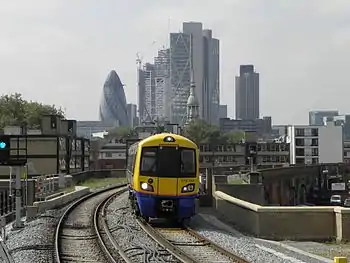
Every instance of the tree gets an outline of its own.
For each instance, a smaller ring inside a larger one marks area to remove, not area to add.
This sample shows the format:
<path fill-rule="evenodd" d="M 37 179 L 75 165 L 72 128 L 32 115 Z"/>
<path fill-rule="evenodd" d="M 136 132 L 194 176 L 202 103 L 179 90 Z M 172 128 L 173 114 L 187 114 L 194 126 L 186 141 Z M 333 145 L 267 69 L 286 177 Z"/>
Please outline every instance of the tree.
<path fill-rule="evenodd" d="M 41 124 L 41 120 L 43 115 L 49 115 L 47 114 L 58 115 L 64 119 L 64 111 L 60 108 L 56 108 L 55 105 L 48 105 L 37 102 L 31 101 L 27 101 L 23 99 L 21 93 L 15 93 L 10 95 L 2 95 L 0 98 L 0 128 L 3 128 L 7 126 L 18 126 L 26 123 L 28 128 L 39 128 Z"/>
<path fill-rule="evenodd" d="M 203 120 L 194 120 L 186 126 L 184 130 L 184 135 L 192 140 L 197 144 L 210 144 L 214 145 L 223 144 L 232 144 L 241 142 L 245 135 L 243 131 L 237 131 L 224 133 L 220 131 L 220 130 L 217 126 L 211 125 L 207 123 Z"/>
<path fill-rule="evenodd" d="M 241 142 L 245 137 L 245 133 L 242 131 L 235 131 L 233 132 L 229 132 L 225 134 L 225 135 L 227 142 L 227 143 L 232 144 Z"/>
<path fill-rule="evenodd" d="M 185 127 L 184 131 L 184 135 L 192 140 L 197 144 L 212 144 L 223 143 L 223 138 L 221 133 L 218 127 L 207 123 L 203 120 L 197 119 L 198 120 L 194 120 Z"/>

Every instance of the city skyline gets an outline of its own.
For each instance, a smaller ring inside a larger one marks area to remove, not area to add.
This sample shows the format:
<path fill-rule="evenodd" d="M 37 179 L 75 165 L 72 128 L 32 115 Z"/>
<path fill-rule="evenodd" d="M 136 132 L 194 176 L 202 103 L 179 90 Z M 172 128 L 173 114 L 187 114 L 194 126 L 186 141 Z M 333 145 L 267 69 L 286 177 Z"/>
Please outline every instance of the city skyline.
<path fill-rule="evenodd" d="M 211 29 L 204 29 L 202 22 L 191 22 L 182 22 L 182 32 L 175 33 L 171 32 L 169 35 L 169 47 L 158 50 L 158 55 L 154 57 L 153 61 L 146 61 L 139 60 L 138 93 L 139 110 L 142 121 L 161 120 L 165 120 L 182 125 L 186 122 L 187 113 L 187 100 L 190 94 L 190 75 L 191 67 L 193 70 L 193 80 L 195 84 L 195 91 L 198 95 L 199 109 L 199 114 L 201 118 L 211 124 L 219 125 L 220 85 L 220 52 L 219 39 L 213 37 L 213 33 Z"/>
<path fill-rule="evenodd" d="M 234 117 L 234 77 L 238 72 L 240 64 L 254 64 L 260 74 L 261 97 L 260 116 L 272 116 L 274 124 L 308 123 L 308 111 L 315 109 L 335 109 L 345 113 L 350 112 L 346 99 L 350 94 L 347 88 L 346 63 L 350 57 L 348 46 L 350 40 L 348 31 L 350 8 L 350 2 L 341 0 L 329 2 L 325 0 L 301 2 L 260 1 L 242 2 L 228 1 L 216 2 L 212 1 L 204 8 L 198 9 L 200 1 L 180 2 L 175 5 L 158 1 L 136 1 L 132 4 L 124 5 L 120 2 L 108 1 L 102 5 L 92 1 L 38 1 L 34 3 L 16 2 L 2 3 L 0 10 L 1 29 L 0 64 L 2 75 L 0 93 L 21 92 L 26 99 L 40 101 L 61 106 L 67 110 L 67 117 L 85 120 L 97 119 L 100 90 L 107 72 L 114 67 L 126 85 L 125 89 L 128 102 L 136 104 L 136 52 L 141 52 L 145 60 L 150 60 L 161 46 L 168 44 L 166 39 L 169 32 L 178 32 L 183 21 L 199 21 L 212 30 L 220 41 L 221 61 L 221 104 L 228 104 L 228 116 Z"/>

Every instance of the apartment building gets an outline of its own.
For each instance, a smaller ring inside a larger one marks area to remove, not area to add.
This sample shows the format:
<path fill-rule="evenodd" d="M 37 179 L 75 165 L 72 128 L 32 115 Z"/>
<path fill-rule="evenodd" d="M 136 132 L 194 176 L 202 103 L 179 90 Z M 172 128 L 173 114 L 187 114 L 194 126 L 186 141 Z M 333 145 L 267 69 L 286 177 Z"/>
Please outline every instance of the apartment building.
<path fill-rule="evenodd" d="M 334 122 L 327 122 L 325 126 L 311 125 L 294 125 L 288 127 L 288 131 L 287 142 L 290 146 L 290 164 L 300 165 L 324 163 L 340 163 L 344 161 L 344 151 L 343 128 L 342 126 L 336 126 Z"/>
<path fill-rule="evenodd" d="M 254 163 L 258 168 L 268 168 L 285 166 L 289 165 L 289 144 L 285 143 L 265 142 L 251 142 L 249 143 L 241 143 L 226 145 L 218 145 L 213 149 L 209 144 L 204 144 L 200 145 L 200 161 L 202 164 L 209 163 L 213 163 L 218 166 L 223 165 L 241 166 L 245 166 L 249 165 L 249 153 L 253 148 L 256 153 L 256 157 Z"/>
<path fill-rule="evenodd" d="M 110 142 L 106 144 L 99 150 L 97 164 L 98 169 L 124 169 L 126 166 L 126 144 L 114 139 L 110 141 Z"/>

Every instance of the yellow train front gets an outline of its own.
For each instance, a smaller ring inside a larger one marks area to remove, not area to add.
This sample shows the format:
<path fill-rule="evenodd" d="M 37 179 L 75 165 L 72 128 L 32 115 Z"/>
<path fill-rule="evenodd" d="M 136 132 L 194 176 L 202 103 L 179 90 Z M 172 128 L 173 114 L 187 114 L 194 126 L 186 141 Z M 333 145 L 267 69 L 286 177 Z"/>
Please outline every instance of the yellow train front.
<path fill-rule="evenodd" d="M 163 218 L 181 221 L 192 217 L 195 213 L 195 200 L 198 196 L 199 186 L 199 150 L 195 143 L 185 137 L 175 134 L 163 133 L 151 136 L 131 146 L 128 151 L 128 165 L 129 197 L 133 208 L 136 214 L 141 216 L 147 220 L 151 218 Z"/>

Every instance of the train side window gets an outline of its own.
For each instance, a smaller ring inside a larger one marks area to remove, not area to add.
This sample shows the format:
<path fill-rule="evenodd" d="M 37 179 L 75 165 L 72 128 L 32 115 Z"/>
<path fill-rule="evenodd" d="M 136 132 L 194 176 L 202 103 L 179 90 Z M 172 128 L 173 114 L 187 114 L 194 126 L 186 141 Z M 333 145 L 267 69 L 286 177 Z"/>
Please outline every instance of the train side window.
<path fill-rule="evenodd" d="M 196 172 L 196 157 L 195 150 L 191 149 L 182 149 L 181 154 L 181 173 L 188 174 L 195 174 Z"/>
<path fill-rule="evenodd" d="M 157 169 L 157 147 L 146 147 L 142 149 L 141 163 L 141 167 L 140 171 L 142 175 L 149 175 L 147 174 L 153 175 L 156 173 Z"/>
<path fill-rule="evenodd" d="M 134 171 L 136 159 L 136 156 L 137 152 L 133 155 L 132 160 L 132 171 L 131 169 L 132 173 L 132 177 L 134 175 Z"/>

